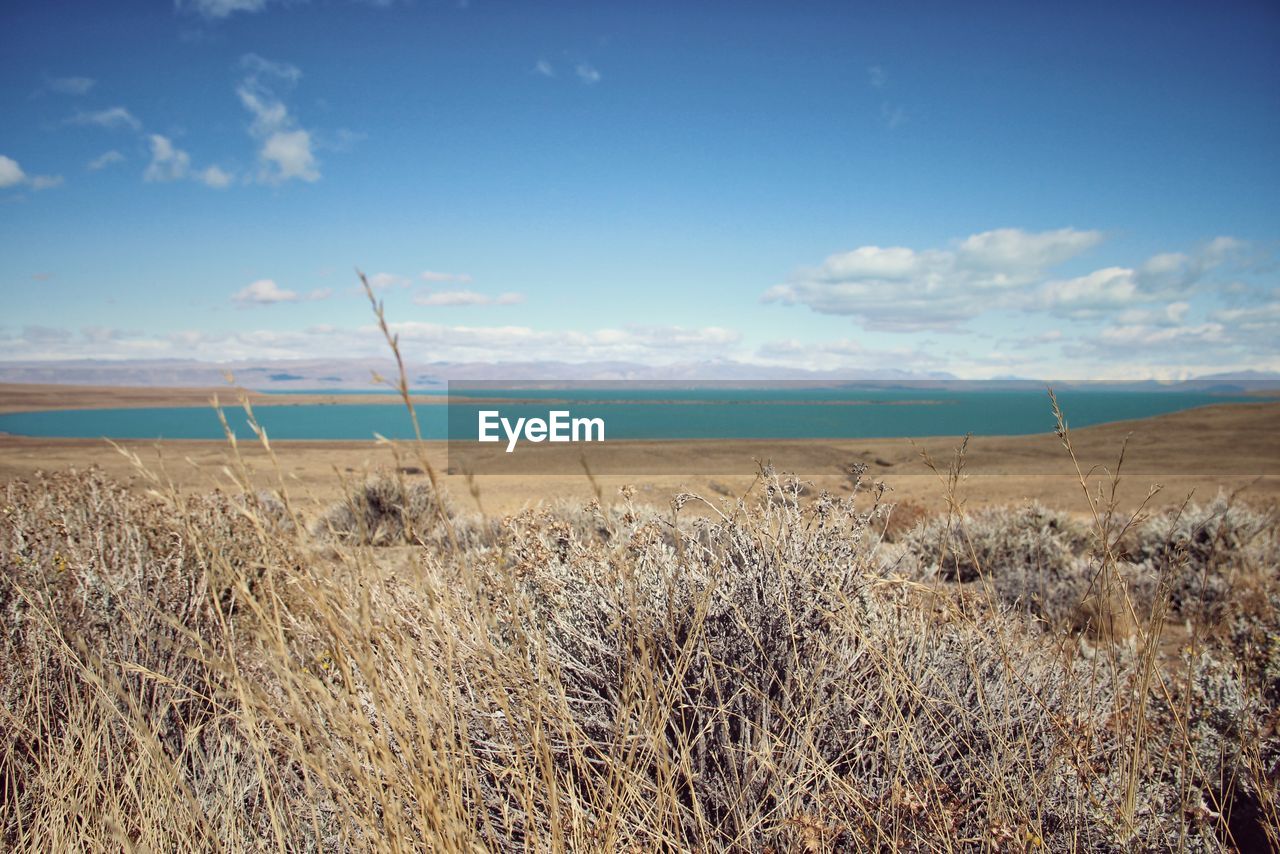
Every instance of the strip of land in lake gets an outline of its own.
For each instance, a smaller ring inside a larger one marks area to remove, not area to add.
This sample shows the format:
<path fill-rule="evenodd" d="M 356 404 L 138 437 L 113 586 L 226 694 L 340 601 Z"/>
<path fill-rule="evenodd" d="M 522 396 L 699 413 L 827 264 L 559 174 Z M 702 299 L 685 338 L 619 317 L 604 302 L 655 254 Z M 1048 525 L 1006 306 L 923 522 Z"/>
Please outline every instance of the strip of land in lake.
<path fill-rule="evenodd" d="M 337 405 L 346 404 L 393 404 L 403 402 L 397 392 L 375 392 L 368 394 L 312 394 L 302 393 L 276 394 L 245 390 L 233 386 L 217 387 L 142 387 L 0 383 L 0 413 L 77 409 L 103 409 L 207 406 L 215 396 L 223 406 L 238 406 L 242 395 L 253 406 Z M 446 403 L 444 396 L 413 395 L 414 405 Z"/>

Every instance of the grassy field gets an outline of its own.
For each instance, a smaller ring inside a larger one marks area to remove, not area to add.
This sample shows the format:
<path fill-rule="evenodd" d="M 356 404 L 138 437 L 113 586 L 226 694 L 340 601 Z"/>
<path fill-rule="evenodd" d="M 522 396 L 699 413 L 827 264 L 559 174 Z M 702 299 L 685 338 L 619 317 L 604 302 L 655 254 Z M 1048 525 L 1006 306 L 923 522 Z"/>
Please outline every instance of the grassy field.
<path fill-rule="evenodd" d="M 102 468 L 38 472 L 6 453 L 0 542 L 4 644 L 0 665 L 4 744 L 0 759 L 0 838 L 13 850 L 433 850 L 437 851 L 1258 850 L 1276 846 L 1280 652 L 1280 544 L 1268 484 L 1188 502 L 1165 491 L 1143 504 L 1149 481 L 1108 478 L 1083 457 L 1096 438 L 1048 437 L 1066 466 L 1051 488 L 1075 513 L 1033 502 L 964 501 L 964 462 L 938 446 L 928 509 L 883 489 L 875 459 L 827 491 L 766 468 L 733 489 L 668 492 L 577 478 L 585 494 L 481 513 L 465 479 L 435 476 L 434 449 L 406 444 L 381 476 L 333 463 L 327 491 L 304 489 L 286 449 L 222 449 L 220 490 L 172 473 L 189 466 L 171 446 L 163 469 L 138 457 Z M 485 479 L 478 506 L 502 488 Z"/>

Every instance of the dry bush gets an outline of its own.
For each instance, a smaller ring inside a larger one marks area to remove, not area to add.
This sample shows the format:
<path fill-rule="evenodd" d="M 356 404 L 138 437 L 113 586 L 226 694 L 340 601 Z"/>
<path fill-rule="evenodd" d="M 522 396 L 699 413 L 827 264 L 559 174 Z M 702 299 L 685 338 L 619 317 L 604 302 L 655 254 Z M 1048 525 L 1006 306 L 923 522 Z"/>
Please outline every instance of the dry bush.
<path fill-rule="evenodd" d="M 1275 586 L 1280 572 L 1280 529 L 1274 508 L 1264 512 L 1234 501 L 1222 492 L 1206 505 L 1195 504 L 1157 514 L 1138 527 L 1124 544 L 1132 560 L 1157 572 L 1170 572 L 1170 606 L 1177 616 L 1212 625 L 1229 618 L 1232 611 L 1255 604 L 1254 597 Z"/>
<path fill-rule="evenodd" d="M 889 506 L 883 523 L 875 527 L 883 529 L 885 541 L 891 543 L 903 542 L 904 538 L 933 515 L 930 511 L 921 504 L 909 500 L 896 502 Z"/>
<path fill-rule="evenodd" d="M 442 529 L 441 504 L 445 520 L 453 516 L 453 511 L 428 482 L 406 480 L 403 474 L 378 473 L 370 475 L 359 485 L 349 489 L 344 500 L 333 505 L 314 525 L 314 535 L 365 545 L 411 544 L 417 542 L 443 542 L 445 535 Z"/>
<path fill-rule="evenodd" d="M 5 631 L 0 663 L 0 706 L 8 739 L 0 764 L 8 805 L 0 811 L 0 837 L 23 847 L 70 851 L 93 839 L 160 849 L 179 848 L 216 837 L 207 807 L 223 806 L 227 786 L 243 791 L 242 808 L 220 817 L 224 825 L 255 821 L 252 791 L 258 789 L 247 745 L 236 734 L 236 716 L 214 697 L 222 679 L 208 658 L 229 651 L 230 633 L 264 568 L 291 565 L 288 543 L 273 535 L 271 511 L 260 501 L 235 501 L 218 494 L 176 503 L 133 495 L 92 469 L 6 484 L 0 546 L 4 569 L 0 600 Z M 195 638 L 203 646 L 202 655 L 191 655 Z"/>
<path fill-rule="evenodd" d="M 1092 553 L 1088 532 L 1070 517 L 1034 502 L 1020 507 L 990 507 L 968 514 L 928 519 L 901 538 L 906 557 L 900 567 L 910 576 L 931 584 L 938 581 L 972 583 L 995 598 L 1000 605 L 1014 606 L 1057 626 L 1070 626 L 1104 638 L 1132 635 L 1132 620 L 1126 612 L 1123 593 L 1104 582 L 1104 561 Z M 1154 579 L 1145 567 L 1115 563 L 1114 570 L 1131 585 L 1142 584 L 1154 591 Z"/>
<path fill-rule="evenodd" d="M 909 579 L 886 577 L 876 514 L 823 494 L 801 503 L 795 487 L 767 472 L 759 496 L 712 505 L 687 494 L 662 511 L 618 503 L 534 510 L 497 522 L 449 517 L 459 546 L 446 545 L 432 496 L 362 485 L 350 501 L 351 525 L 293 526 L 290 506 L 260 497 L 186 500 L 134 497 L 92 472 L 6 486 L 3 529 L 5 656 L 0 660 L 5 732 L 0 833 L 12 849 L 567 850 L 1219 850 L 1235 841 L 1264 839 L 1274 821 L 1273 706 L 1234 665 L 1149 681 L 1133 648 L 1122 646 L 1079 657 L 1014 607 L 979 615 Z M 1021 511 L 961 525 L 976 554 L 1003 556 L 1028 580 L 1040 561 L 1085 547 L 1074 532 L 1045 515 Z M 405 539 L 409 529 L 417 545 L 367 549 Z M 919 528 L 908 542 L 928 546 Z"/>
<path fill-rule="evenodd" d="M 1272 707 L 1280 702 L 1280 529 L 1275 508 L 1257 509 L 1220 494 L 1209 503 L 1159 513 L 1136 528 L 1125 544 L 1132 560 L 1138 561 L 1148 577 L 1163 573 L 1168 579 L 1170 612 L 1202 633 L 1205 640 L 1224 652 L 1248 684 L 1259 689 Z M 1156 592 L 1150 587 L 1138 587 L 1134 596 L 1142 608 L 1148 608 Z"/>
<path fill-rule="evenodd" d="M 1277 802 L 1280 791 L 1280 740 L 1277 736 L 1278 717 L 1275 702 L 1250 687 L 1226 652 L 1205 650 L 1184 653 L 1181 665 L 1170 677 L 1170 692 L 1153 697 L 1152 712 L 1158 729 L 1179 734 L 1162 756 L 1153 757 L 1153 762 L 1164 766 L 1164 775 L 1176 780 L 1186 793 L 1187 815 L 1193 824 L 1214 830 L 1218 838 L 1229 840 L 1241 851 L 1275 850 L 1280 842 Z"/>
<path fill-rule="evenodd" d="M 704 537 L 686 539 L 683 553 L 667 544 L 650 525 L 637 529 L 627 543 L 632 558 L 620 568 L 588 550 L 575 559 L 536 560 L 517 568 L 535 591 L 529 597 L 533 630 L 519 639 L 555 675 L 564 756 L 554 757 L 577 777 L 596 777 L 604 766 L 616 780 L 589 812 L 606 811 L 630 832 L 622 841 L 648 850 L 706 845 L 719 849 L 795 848 L 814 838 L 839 848 L 925 845 L 949 837 L 993 842 L 992 828 L 1008 826 L 1017 834 L 1061 840 L 1060 832 L 1081 833 L 1077 814 L 1089 787 L 1078 772 L 1084 757 L 1059 755 L 1052 770 L 1039 764 L 1103 717 L 1103 710 L 1062 689 L 1076 680 L 1041 649 L 1005 646 L 1007 630 L 1023 641 L 1023 627 L 1005 621 L 983 633 L 967 622 L 936 622 L 899 588 L 882 588 L 863 542 L 869 521 L 848 502 L 822 499 L 806 510 L 778 498 L 780 489 L 759 513 L 706 526 Z M 1083 833 L 1105 840 L 1108 831 L 1085 827 Z M 628 795 L 621 805 L 613 795 L 618 786 Z M 510 766 L 512 756 L 498 756 L 497 766 Z"/>
<path fill-rule="evenodd" d="M 985 572 L 1049 574 L 1064 574 L 1081 545 L 1088 542 L 1088 533 L 1067 516 L 1034 502 L 1017 508 L 1003 507 L 985 508 L 966 515 L 948 517 L 939 516 L 925 522 L 903 538 L 908 551 L 915 555 L 925 570 L 945 580 L 965 582 L 976 580 Z"/>
<path fill-rule="evenodd" d="M 871 571 L 866 517 L 849 502 L 822 498 L 804 510 L 776 483 L 760 505 L 676 534 L 660 517 L 624 511 L 610 537 L 582 536 L 567 519 L 532 511 L 508 521 L 503 541 L 465 566 L 427 559 L 415 580 L 352 567 L 371 600 L 359 605 L 324 577 L 296 614 L 304 641 L 294 656 L 333 674 L 316 680 L 279 658 L 275 675 L 311 714 L 301 725 L 293 714 L 274 713 L 281 735 L 302 727 L 314 777 L 343 782 L 326 790 L 341 814 L 370 816 L 350 838 L 481 839 L 488 847 L 543 848 L 560 839 L 572 850 L 795 847 L 814 837 L 840 847 L 923 845 L 953 837 L 993 843 L 1000 833 L 1072 843 L 1118 839 L 1107 813 L 1090 807 L 1112 788 L 1093 779 L 1111 745 L 1102 734 L 1111 694 L 1080 688 L 1086 678 L 1059 661 L 1051 647 L 1027 643 L 1028 632 L 1017 619 L 985 624 L 940 620 Z M 267 695 L 256 714 L 272 717 L 273 698 Z"/>
<path fill-rule="evenodd" d="M 1152 651 L 1160 644 L 1159 627 L 1143 627 L 1142 620 L 1157 613 L 1186 622 L 1182 665 L 1172 661 L 1149 698 L 1156 729 L 1170 739 L 1167 752 L 1150 760 L 1149 775 L 1177 783 L 1184 812 L 1199 826 L 1246 849 L 1275 846 L 1280 780 L 1280 601 L 1280 556 L 1274 510 L 1262 512 L 1219 495 L 1211 504 L 1168 509 L 1129 525 L 1112 554 L 1097 555 L 1098 547 L 1063 517 L 1050 518 L 1039 508 L 998 508 L 923 525 L 906 537 L 908 554 L 895 565 L 920 579 L 971 579 L 956 589 L 958 601 L 969 602 L 963 590 L 973 585 L 993 595 L 996 607 L 1021 607 L 1062 627 L 1110 640 L 1139 634 Z M 1187 847 L 1189 837 L 1179 837 L 1176 847 Z"/>

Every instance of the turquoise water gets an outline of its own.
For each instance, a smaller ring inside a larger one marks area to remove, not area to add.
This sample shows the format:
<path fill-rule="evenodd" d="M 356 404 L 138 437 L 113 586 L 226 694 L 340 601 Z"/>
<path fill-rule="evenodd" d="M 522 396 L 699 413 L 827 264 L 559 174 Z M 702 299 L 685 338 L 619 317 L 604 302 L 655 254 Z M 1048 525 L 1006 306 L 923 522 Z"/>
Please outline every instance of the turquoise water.
<path fill-rule="evenodd" d="M 914 436 L 1013 435 L 1050 432 L 1055 428 L 1049 402 L 1044 390 L 832 389 L 577 389 L 569 390 L 521 390 L 500 393 L 520 402 L 476 403 L 459 400 L 456 388 L 450 405 L 419 405 L 417 411 L 425 438 L 475 440 L 478 410 L 498 409 L 506 419 L 546 417 L 549 409 L 569 410 L 573 417 L 604 417 L 607 439 L 735 438 L 866 438 Z M 216 415 L 209 407 L 46 411 L 0 415 L 0 432 L 30 436 L 135 439 L 222 439 L 224 434 Z M 255 413 L 271 438 L 281 440 L 365 440 L 378 434 L 391 438 L 413 438 L 410 418 L 401 404 L 258 406 Z M 1193 392 L 1068 390 L 1058 395 L 1071 427 L 1142 418 L 1215 403 L 1251 400 L 1246 397 Z M 252 437 L 243 411 L 227 408 L 226 416 L 238 438 Z M 475 396 L 498 397 L 499 391 L 475 390 Z"/>

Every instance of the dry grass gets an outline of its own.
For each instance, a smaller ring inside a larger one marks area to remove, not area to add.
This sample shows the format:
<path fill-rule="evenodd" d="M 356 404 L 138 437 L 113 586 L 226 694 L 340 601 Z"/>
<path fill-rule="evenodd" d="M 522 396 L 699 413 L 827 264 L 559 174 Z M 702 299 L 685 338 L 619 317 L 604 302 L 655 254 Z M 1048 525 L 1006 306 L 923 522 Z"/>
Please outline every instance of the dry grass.
<path fill-rule="evenodd" d="M 1066 615 L 1088 597 L 1092 548 L 1085 533 L 1037 507 L 953 518 L 951 539 L 965 540 L 964 558 L 939 558 L 940 523 L 927 522 L 892 548 L 880 542 L 886 512 L 874 493 L 800 500 L 798 490 L 767 470 L 753 495 L 690 513 L 688 495 L 663 512 L 616 503 L 533 511 L 496 522 L 438 513 L 432 496 L 401 491 L 393 475 L 352 486 L 352 497 L 314 525 L 295 524 L 286 500 L 259 494 L 138 497 L 93 472 L 67 472 L 5 486 L 2 530 L 4 645 L 0 675 L 5 733 L 0 832 L 11 849 L 623 850 L 1120 849 L 1226 848 L 1275 837 L 1276 696 L 1279 671 L 1275 525 L 1248 509 L 1221 503 L 1147 521 L 1126 534 L 1129 561 L 1149 563 L 1157 583 L 1133 587 L 1139 639 L 1079 643 Z M 1195 624 L 1183 651 L 1144 669 L 1148 617 L 1163 596 L 1171 617 Z M 1186 579 L 1199 577 L 1205 596 L 1190 598 Z M 1135 725 L 1149 746 L 1135 764 Z M 456 551 L 441 529 L 446 518 L 457 534 Z"/>

